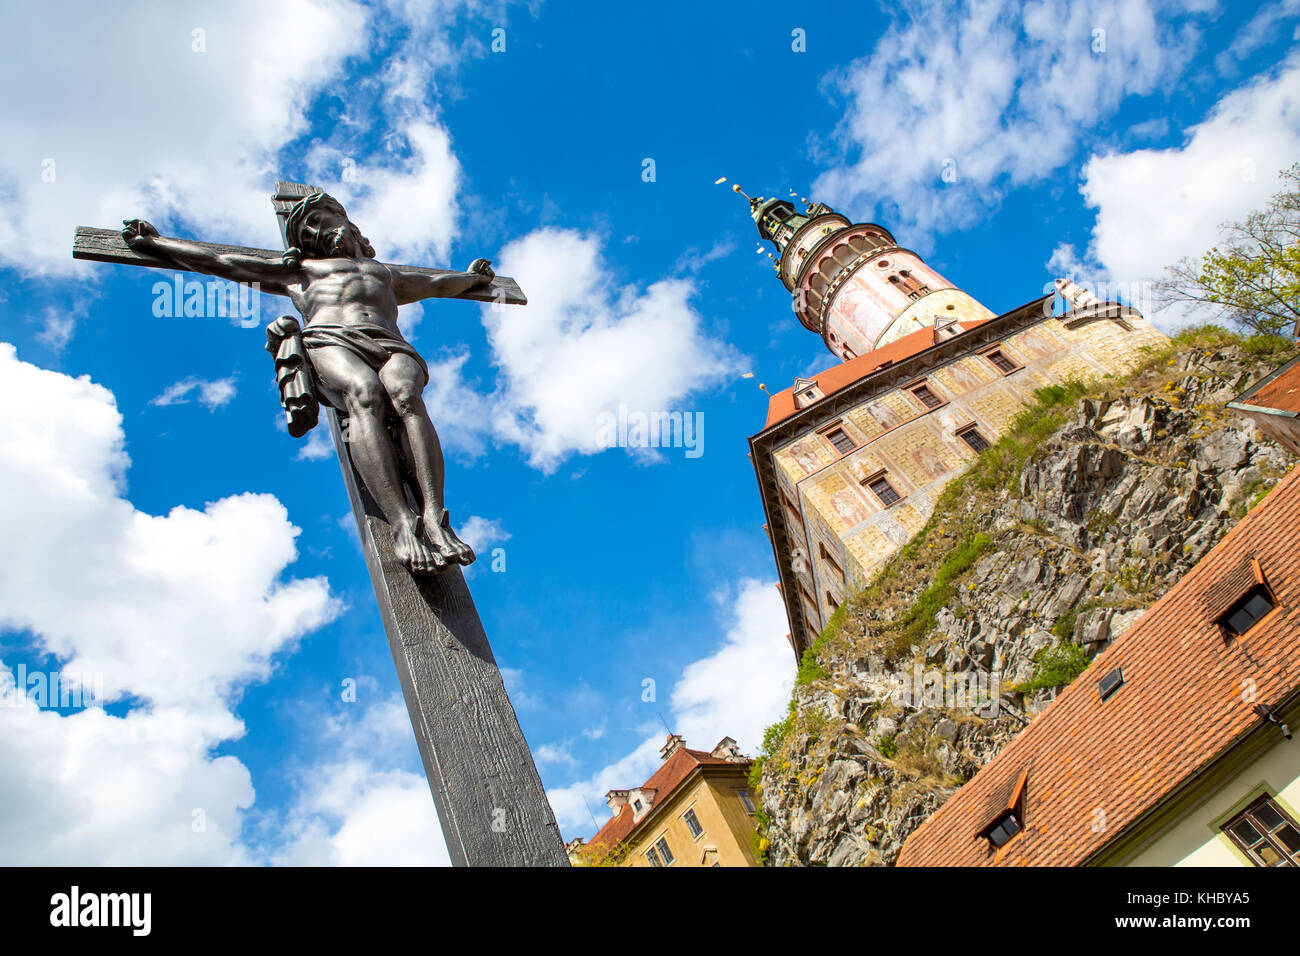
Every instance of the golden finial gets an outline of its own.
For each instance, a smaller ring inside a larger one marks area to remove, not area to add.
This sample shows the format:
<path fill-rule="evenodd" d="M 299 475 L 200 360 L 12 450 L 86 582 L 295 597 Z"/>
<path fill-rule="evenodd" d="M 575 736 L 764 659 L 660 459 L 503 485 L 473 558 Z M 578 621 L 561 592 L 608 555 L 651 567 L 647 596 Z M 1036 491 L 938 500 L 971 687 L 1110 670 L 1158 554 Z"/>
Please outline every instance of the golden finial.
<path fill-rule="evenodd" d="M 758 387 L 771 398 L 771 393 L 767 389 L 764 383 L 759 382 Z M 742 378 L 747 379 L 752 379 L 755 377 L 753 372 L 747 372 L 742 375 Z"/>

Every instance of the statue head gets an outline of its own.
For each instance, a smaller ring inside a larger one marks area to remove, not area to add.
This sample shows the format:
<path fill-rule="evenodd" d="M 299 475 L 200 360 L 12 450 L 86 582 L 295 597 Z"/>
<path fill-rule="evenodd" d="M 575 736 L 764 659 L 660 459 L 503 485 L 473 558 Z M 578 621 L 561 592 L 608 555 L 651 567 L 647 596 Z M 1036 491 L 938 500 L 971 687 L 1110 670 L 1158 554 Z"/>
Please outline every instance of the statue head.
<path fill-rule="evenodd" d="M 307 258 L 360 257 L 375 258 L 374 249 L 355 224 L 350 221 L 344 208 L 337 200 L 323 192 L 315 192 L 304 197 L 293 206 L 285 219 L 285 233 L 289 244 Z"/>

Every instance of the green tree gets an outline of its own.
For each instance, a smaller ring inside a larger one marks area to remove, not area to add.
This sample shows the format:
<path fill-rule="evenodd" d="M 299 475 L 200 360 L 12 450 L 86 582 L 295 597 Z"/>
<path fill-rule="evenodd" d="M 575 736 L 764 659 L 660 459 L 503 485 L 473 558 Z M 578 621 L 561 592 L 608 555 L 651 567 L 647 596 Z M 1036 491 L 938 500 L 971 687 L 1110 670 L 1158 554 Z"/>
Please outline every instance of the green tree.
<path fill-rule="evenodd" d="M 1263 209 L 1251 213 L 1242 221 L 1224 223 L 1220 228 L 1220 242 L 1198 259 L 1189 257 L 1168 268 L 1156 288 L 1163 304 L 1183 303 L 1195 310 L 1208 310 L 1257 334 L 1297 337 L 1300 327 L 1300 162 L 1278 174 L 1284 186 Z"/>

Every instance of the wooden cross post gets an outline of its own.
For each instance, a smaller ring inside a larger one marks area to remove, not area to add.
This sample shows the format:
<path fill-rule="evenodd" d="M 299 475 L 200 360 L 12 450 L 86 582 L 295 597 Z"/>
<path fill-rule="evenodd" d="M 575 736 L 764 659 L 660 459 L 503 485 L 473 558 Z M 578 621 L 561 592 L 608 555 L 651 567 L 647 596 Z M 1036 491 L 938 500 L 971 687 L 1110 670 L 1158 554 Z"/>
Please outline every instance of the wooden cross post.
<path fill-rule="evenodd" d="M 395 556 L 391 527 L 360 479 L 345 440 L 346 424 L 334 408 L 325 408 L 388 640 L 452 863 L 459 866 L 567 866 L 569 862 L 559 830 L 471 596 L 458 565 L 437 574 L 412 574 Z M 175 269 L 180 265 L 131 250 L 119 231 L 77 227 L 72 255 L 77 259 Z M 498 275 L 489 285 L 456 297 L 521 305 L 527 301 L 515 281 Z M 316 189 L 307 185 L 279 182 L 272 200 L 281 224 L 295 201 Z M 280 252 L 203 243 L 204 248 L 280 261 Z M 403 270 L 439 276 L 452 271 L 403 266 Z"/>

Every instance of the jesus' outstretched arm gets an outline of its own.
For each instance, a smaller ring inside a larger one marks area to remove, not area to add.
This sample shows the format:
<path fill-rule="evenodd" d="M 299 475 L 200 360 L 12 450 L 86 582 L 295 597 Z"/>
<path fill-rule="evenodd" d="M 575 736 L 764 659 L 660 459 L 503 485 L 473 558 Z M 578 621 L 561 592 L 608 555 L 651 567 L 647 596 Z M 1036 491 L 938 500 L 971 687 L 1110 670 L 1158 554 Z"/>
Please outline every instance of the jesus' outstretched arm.
<path fill-rule="evenodd" d="M 467 291 L 486 286 L 491 283 L 495 275 L 488 260 L 481 258 L 475 260 L 464 273 L 449 273 L 435 277 L 422 272 L 404 271 L 393 267 L 394 290 L 398 303 L 403 304 L 436 297 L 456 297 Z"/>
<path fill-rule="evenodd" d="M 164 237 L 146 220 L 124 220 L 123 239 L 133 250 L 175 262 L 191 270 L 238 282 L 258 282 L 262 290 L 274 294 L 289 295 L 289 286 L 299 283 L 302 277 L 299 269 L 278 260 L 237 253 L 216 252 L 199 244 L 180 239 Z"/>

